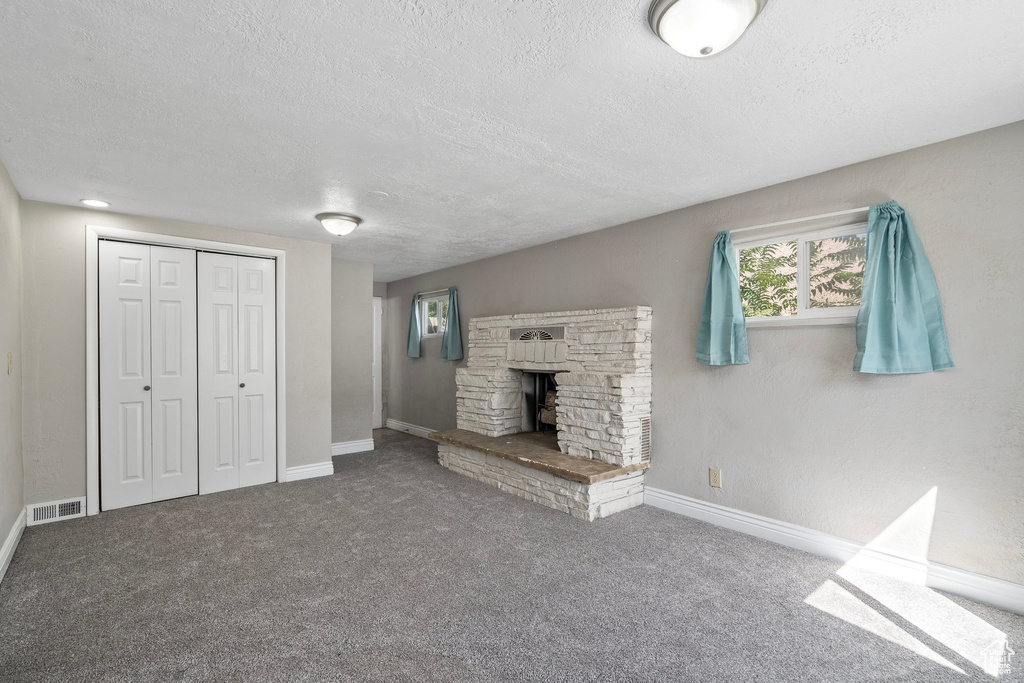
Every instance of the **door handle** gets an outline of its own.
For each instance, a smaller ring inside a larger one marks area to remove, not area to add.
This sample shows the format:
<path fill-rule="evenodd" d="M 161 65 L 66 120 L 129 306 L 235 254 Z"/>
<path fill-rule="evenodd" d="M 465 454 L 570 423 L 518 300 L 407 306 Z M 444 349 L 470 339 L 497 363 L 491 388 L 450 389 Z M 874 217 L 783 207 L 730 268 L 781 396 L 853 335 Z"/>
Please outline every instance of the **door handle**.
<path fill-rule="evenodd" d="M 145 391 L 150 391 L 151 387 L 147 385 L 148 386 L 144 386 L 143 389 Z"/>
<path fill-rule="evenodd" d="M 244 388 L 245 387 L 245 383 L 240 383 L 239 386 L 240 388 Z"/>

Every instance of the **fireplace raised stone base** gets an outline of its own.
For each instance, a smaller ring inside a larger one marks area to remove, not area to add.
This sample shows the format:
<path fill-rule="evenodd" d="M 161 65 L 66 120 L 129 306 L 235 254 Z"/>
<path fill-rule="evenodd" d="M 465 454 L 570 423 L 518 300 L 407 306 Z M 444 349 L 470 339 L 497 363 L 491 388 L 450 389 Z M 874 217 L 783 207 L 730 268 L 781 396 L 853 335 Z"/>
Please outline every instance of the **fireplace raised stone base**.
<path fill-rule="evenodd" d="M 594 483 L 579 482 L 467 448 L 441 443 L 438 448 L 440 464 L 456 472 L 520 497 L 569 514 L 582 520 L 591 521 L 642 504 L 644 471 L 631 472 L 618 477 Z"/>

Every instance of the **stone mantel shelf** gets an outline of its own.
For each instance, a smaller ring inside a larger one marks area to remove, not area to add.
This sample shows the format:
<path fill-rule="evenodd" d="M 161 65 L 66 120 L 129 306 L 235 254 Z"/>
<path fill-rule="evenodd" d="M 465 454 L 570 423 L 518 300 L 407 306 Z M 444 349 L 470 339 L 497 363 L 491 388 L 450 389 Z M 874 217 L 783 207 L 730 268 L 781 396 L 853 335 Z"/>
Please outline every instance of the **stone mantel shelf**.
<path fill-rule="evenodd" d="M 541 447 L 523 439 L 517 439 L 515 434 L 501 437 L 491 437 L 461 429 L 429 433 L 429 439 L 473 450 L 495 457 L 511 461 L 530 468 L 546 472 L 565 479 L 590 484 L 609 480 L 649 468 L 649 463 L 645 462 L 619 466 L 598 460 L 569 455 Z"/>

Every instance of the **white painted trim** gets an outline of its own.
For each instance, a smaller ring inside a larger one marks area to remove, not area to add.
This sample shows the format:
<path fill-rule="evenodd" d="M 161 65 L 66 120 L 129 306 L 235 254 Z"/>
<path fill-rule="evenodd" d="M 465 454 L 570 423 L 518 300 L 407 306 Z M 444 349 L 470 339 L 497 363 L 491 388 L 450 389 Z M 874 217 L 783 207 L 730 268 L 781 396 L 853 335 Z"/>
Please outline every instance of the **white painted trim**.
<path fill-rule="evenodd" d="M 790 230 L 794 229 L 801 230 L 800 225 L 805 229 L 835 224 L 844 225 L 851 223 L 868 221 L 870 206 L 857 208 L 770 223 L 730 230 L 730 236 L 737 234 L 751 232 L 763 232 L 776 231 L 780 229 Z"/>
<path fill-rule="evenodd" d="M 1024 615 L 1024 586 L 1015 583 L 936 563 L 929 563 L 927 585 L 932 588 L 961 596 L 975 601 L 1019 614 Z"/>
<path fill-rule="evenodd" d="M 447 294 L 449 292 L 449 288 L 444 288 L 442 289 L 434 290 L 423 292 L 419 292 L 414 296 L 421 297 L 429 297 L 433 295 Z"/>
<path fill-rule="evenodd" d="M 277 481 L 287 481 L 287 469 L 286 314 L 286 252 L 283 250 L 97 226 L 85 225 L 86 253 L 86 441 L 87 515 L 94 515 L 100 512 L 98 402 L 99 389 L 98 366 L 98 242 L 100 238 L 116 239 L 135 243 L 182 247 L 248 256 L 269 257 L 276 259 L 277 380 Z"/>
<path fill-rule="evenodd" d="M 284 481 L 290 482 L 319 477 L 334 475 L 334 469 L 333 464 L 330 460 L 326 462 L 293 467 L 286 470 Z"/>
<path fill-rule="evenodd" d="M 11 562 L 16 549 L 19 543 L 26 525 L 26 510 L 23 508 L 20 513 L 0 549 L 0 581 L 2 581 Z"/>
<path fill-rule="evenodd" d="M 276 347 L 277 351 L 276 364 L 277 381 L 276 385 L 277 393 L 276 400 L 277 422 L 277 478 L 279 482 L 287 480 L 287 410 L 286 333 L 287 329 L 286 318 L 286 253 L 282 250 L 272 250 L 277 253 L 275 257 L 276 293 Z"/>
<path fill-rule="evenodd" d="M 645 504 L 821 556 L 847 562 L 856 557 L 857 567 L 907 580 L 919 582 L 923 576 L 927 586 L 1019 614 L 1024 614 L 1024 585 L 1019 584 L 940 564 L 869 548 L 863 544 L 819 531 L 658 489 L 646 487 L 644 494 Z"/>
<path fill-rule="evenodd" d="M 656 507 L 784 545 L 845 562 L 852 558 L 863 546 L 855 542 L 814 530 L 731 508 L 646 486 L 644 494 L 644 503 Z"/>
<path fill-rule="evenodd" d="M 383 342 L 383 297 L 374 296 L 372 305 L 373 348 L 373 364 L 377 373 L 372 376 L 373 385 L 372 424 L 373 429 L 383 428 L 383 367 L 384 363 Z"/>
<path fill-rule="evenodd" d="M 98 368 L 99 364 L 98 281 L 98 245 L 100 234 L 104 229 L 87 225 L 85 230 L 86 238 L 86 355 L 85 363 L 86 367 L 86 481 L 87 515 L 99 514 L 100 497 L 99 472 L 99 385 Z"/>
<path fill-rule="evenodd" d="M 225 242 L 161 234 L 91 225 L 87 225 L 87 230 L 92 231 L 101 237 L 136 243 L 188 248 L 215 251 L 223 253 L 245 256 L 258 256 L 276 258 L 285 254 L 283 250 Z"/>
<path fill-rule="evenodd" d="M 782 234 L 776 234 L 766 237 L 755 236 L 744 239 L 733 240 L 733 246 L 738 260 L 739 256 L 738 252 L 745 249 L 773 244 L 785 241 L 813 241 L 830 238 L 840 237 L 867 231 L 868 227 L 865 216 L 864 220 L 846 222 L 839 225 L 826 228 L 820 228 L 813 225 Z"/>
<path fill-rule="evenodd" d="M 331 449 L 332 456 L 366 452 L 374 450 L 374 442 L 372 438 L 371 439 L 357 440 L 346 442 L 333 443 Z"/>
<path fill-rule="evenodd" d="M 422 438 L 427 438 L 429 434 L 437 430 L 434 430 L 388 418 L 386 421 L 386 428 L 409 433 Z"/>
<path fill-rule="evenodd" d="M 745 325 L 747 329 L 756 328 L 837 325 L 853 326 L 856 322 L 859 307 L 849 307 L 851 311 L 843 310 L 841 314 L 809 316 L 745 317 Z"/>

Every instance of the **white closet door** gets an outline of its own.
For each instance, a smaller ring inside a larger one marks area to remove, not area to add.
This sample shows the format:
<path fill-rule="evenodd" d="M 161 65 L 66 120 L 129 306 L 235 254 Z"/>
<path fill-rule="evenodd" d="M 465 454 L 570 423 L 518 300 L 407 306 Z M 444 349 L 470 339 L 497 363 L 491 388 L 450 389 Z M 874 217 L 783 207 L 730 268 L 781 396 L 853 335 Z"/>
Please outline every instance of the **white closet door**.
<path fill-rule="evenodd" d="M 239 481 L 238 464 L 238 435 L 237 284 L 238 257 L 200 252 L 197 256 L 199 379 L 199 486 L 201 495 L 236 488 Z"/>
<path fill-rule="evenodd" d="M 239 257 L 239 439 L 240 487 L 276 481 L 276 384 L 275 261 L 268 259 Z"/>
<path fill-rule="evenodd" d="M 99 310 L 100 391 L 101 509 L 107 510 L 150 502 L 153 498 L 151 436 L 150 289 L 150 246 L 101 240 L 99 244 Z"/>
<path fill-rule="evenodd" d="M 273 260 L 201 253 L 198 257 L 199 419 L 199 487 L 202 494 L 273 481 L 276 477 L 276 365 L 275 276 Z"/>
<path fill-rule="evenodd" d="M 151 266 L 153 477 L 153 500 L 163 500 L 198 494 L 198 435 L 196 321 L 196 254 L 194 250 L 152 246 L 151 251 Z"/>

